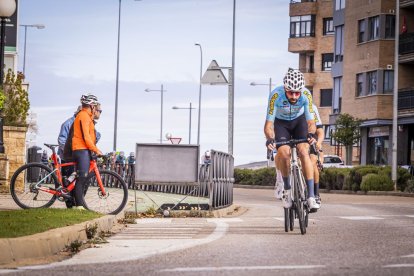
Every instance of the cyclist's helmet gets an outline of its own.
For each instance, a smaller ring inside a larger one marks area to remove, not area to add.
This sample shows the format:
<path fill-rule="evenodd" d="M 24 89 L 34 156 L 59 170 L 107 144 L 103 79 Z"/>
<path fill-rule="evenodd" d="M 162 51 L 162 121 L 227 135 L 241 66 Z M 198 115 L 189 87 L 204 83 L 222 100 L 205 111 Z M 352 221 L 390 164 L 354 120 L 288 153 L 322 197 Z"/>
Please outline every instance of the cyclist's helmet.
<path fill-rule="evenodd" d="M 205 153 L 205 157 L 208 158 L 212 157 L 211 156 L 211 154 L 210 150 L 207 150 Z"/>
<path fill-rule="evenodd" d="M 135 156 L 135 153 L 134 152 L 130 152 L 130 156 L 133 157 Z"/>
<path fill-rule="evenodd" d="M 283 80 L 285 89 L 291 91 L 297 92 L 301 92 L 305 85 L 304 75 L 298 70 L 290 68 L 289 68 Z"/>
<path fill-rule="evenodd" d="M 82 95 L 80 100 L 81 104 L 86 105 L 96 106 L 98 103 L 98 98 L 96 96 L 89 93 L 85 95 Z"/>

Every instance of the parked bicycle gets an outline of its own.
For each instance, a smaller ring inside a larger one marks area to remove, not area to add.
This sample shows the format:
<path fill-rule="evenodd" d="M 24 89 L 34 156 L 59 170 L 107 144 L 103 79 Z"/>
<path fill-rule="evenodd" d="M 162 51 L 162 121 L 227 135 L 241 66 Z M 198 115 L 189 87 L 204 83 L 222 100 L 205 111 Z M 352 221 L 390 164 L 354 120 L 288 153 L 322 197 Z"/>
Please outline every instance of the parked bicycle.
<path fill-rule="evenodd" d="M 55 150 L 59 145 L 43 144 L 52 150 L 53 170 L 47 166 L 41 163 L 29 163 L 22 166 L 13 174 L 10 184 L 11 194 L 13 199 L 17 205 L 24 209 L 37 208 L 48 208 L 54 203 L 57 198 L 60 201 L 73 200 L 71 192 L 75 188 L 77 177 L 69 181 L 66 177 L 62 177 L 61 168 L 69 166 L 76 166 L 76 162 L 59 163 L 58 157 Z M 90 163 L 89 174 L 85 183 L 85 187 L 83 205 L 86 209 L 105 214 L 117 214 L 122 211 L 127 202 L 128 196 L 128 188 L 122 177 L 112 171 L 106 170 L 99 170 L 97 163 L 97 156 L 94 155 Z"/>
<path fill-rule="evenodd" d="M 275 146 L 289 145 L 291 149 L 290 170 L 290 182 L 291 186 L 292 206 L 291 208 L 284 208 L 284 220 L 285 232 L 293 231 L 294 227 L 294 221 L 296 217 L 299 222 L 299 227 L 302 235 L 306 234 L 306 227 L 308 226 L 309 210 L 307 202 L 307 192 L 305 179 L 302 172 L 300 161 L 298 157 L 296 145 L 300 143 L 308 142 L 307 139 L 292 139 L 288 141 L 276 142 Z M 268 158 L 274 160 L 272 151 L 268 151 Z"/>

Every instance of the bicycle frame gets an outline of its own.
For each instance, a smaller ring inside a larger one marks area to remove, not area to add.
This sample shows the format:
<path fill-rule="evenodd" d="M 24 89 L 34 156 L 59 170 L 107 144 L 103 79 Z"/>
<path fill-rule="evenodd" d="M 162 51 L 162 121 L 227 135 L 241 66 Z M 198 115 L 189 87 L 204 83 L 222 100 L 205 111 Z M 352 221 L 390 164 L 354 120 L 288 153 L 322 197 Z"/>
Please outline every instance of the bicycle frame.
<path fill-rule="evenodd" d="M 53 169 L 51 173 L 47 175 L 43 178 L 36 184 L 36 188 L 41 191 L 49 193 L 57 196 L 58 197 L 65 195 L 69 192 L 73 190 L 76 184 L 76 179 L 69 184 L 65 189 L 61 189 L 63 186 L 61 168 L 69 166 L 75 166 L 76 162 L 59 163 L 58 157 L 54 148 L 58 145 L 53 145 L 45 144 L 45 146 L 49 147 L 52 151 Z M 93 171 L 95 173 L 98 184 L 101 190 L 103 196 L 106 196 L 106 192 L 100 176 L 99 171 L 96 160 L 92 159 L 90 162 L 89 173 Z M 57 189 L 51 189 L 47 187 L 38 186 L 44 179 L 48 177 L 54 173 L 58 178 L 59 186 Z"/>

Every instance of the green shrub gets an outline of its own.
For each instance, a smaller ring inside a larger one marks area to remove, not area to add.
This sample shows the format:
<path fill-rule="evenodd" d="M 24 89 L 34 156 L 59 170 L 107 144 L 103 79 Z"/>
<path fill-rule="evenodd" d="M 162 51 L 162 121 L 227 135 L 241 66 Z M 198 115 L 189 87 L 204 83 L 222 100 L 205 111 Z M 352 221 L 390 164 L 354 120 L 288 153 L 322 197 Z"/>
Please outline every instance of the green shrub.
<path fill-rule="evenodd" d="M 340 190 L 344 189 L 345 183 L 349 182 L 348 177 L 349 179 L 349 175 L 350 169 L 348 168 L 325 168 L 320 174 L 320 188 L 330 190 Z"/>
<path fill-rule="evenodd" d="M 414 193 L 414 178 L 410 178 L 407 182 L 407 184 L 405 188 L 404 192 L 413 193 Z"/>
<path fill-rule="evenodd" d="M 371 173 L 376 174 L 377 174 L 380 168 L 380 167 L 372 165 L 367 165 L 369 166 L 359 166 L 352 168 L 349 175 L 350 179 L 351 187 L 352 191 L 356 191 L 360 190 L 360 186 L 362 181 L 363 176 L 364 176 Z"/>
<path fill-rule="evenodd" d="M 364 192 L 371 191 L 392 191 L 394 187 L 393 188 L 393 183 L 390 178 L 384 176 L 380 174 L 368 173 L 362 177 L 362 182 L 360 186 L 361 190 L 366 191 Z"/>
<path fill-rule="evenodd" d="M 268 168 L 262 168 L 257 170 L 245 169 L 235 169 L 234 172 L 235 183 L 237 184 L 248 185 L 253 185 L 272 186 L 274 185 L 276 176 L 274 167 L 270 167 Z"/>

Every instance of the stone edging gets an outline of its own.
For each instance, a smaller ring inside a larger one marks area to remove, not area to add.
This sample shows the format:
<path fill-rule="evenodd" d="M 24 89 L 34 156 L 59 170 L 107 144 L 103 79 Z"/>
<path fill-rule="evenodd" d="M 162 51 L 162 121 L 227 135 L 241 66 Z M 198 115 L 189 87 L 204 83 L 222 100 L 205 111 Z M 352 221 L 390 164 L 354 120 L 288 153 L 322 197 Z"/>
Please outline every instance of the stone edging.
<path fill-rule="evenodd" d="M 15 238 L 8 238 L 0 239 L 0 265 L 4 265 L 16 262 L 19 262 L 30 259 L 37 259 L 52 256 L 63 250 L 68 245 L 77 240 L 82 241 L 86 241 L 87 239 L 85 230 L 87 226 L 93 225 L 96 223 L 98 227 L 97 233 L 110 231 L 116 224 L 118 219 L 124 217 L 122 216 L 108 215 L 100 218 L 65 227 L 53 229 L 42 233 L 38 233 L 33 235 Z"/>

